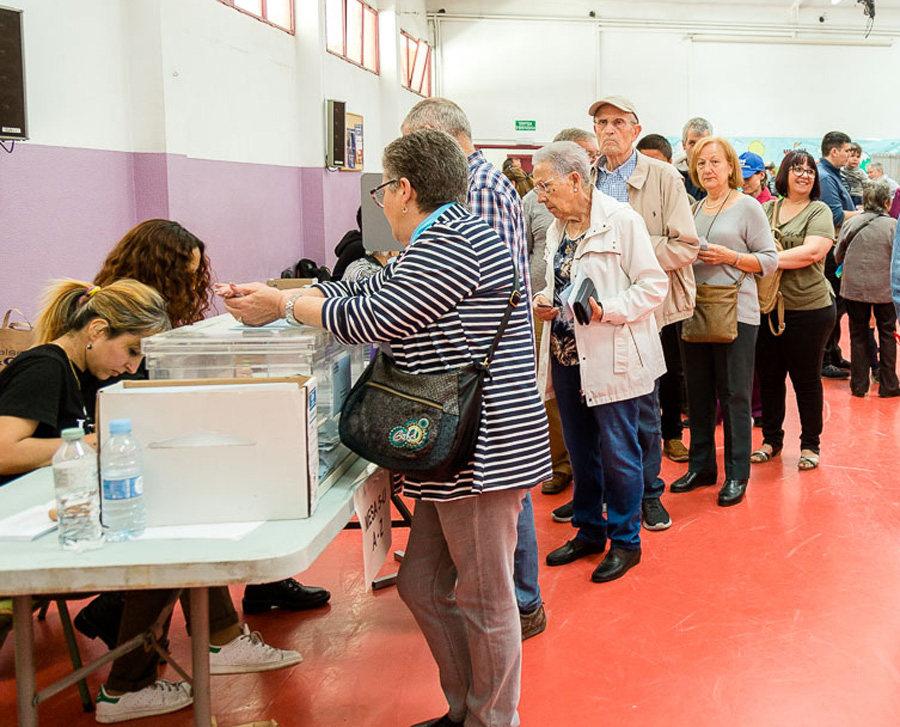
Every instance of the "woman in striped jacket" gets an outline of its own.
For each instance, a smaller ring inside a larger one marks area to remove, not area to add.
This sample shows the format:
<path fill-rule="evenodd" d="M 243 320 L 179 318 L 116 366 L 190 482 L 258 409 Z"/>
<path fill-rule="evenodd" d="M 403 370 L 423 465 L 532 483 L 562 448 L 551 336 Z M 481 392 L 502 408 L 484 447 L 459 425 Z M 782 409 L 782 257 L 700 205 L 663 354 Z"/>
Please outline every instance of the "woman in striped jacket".
<path fill-rule="evenodd" d="M 521 633 L 512 577 L 517 521 L 523 490 L 551 477 L 546 418 L 536 384 L 532 331 L 525 305 L 516 307 L 494 356 L 490 376 L 485 383 L 481 428 L 472 461 L 447 482 L 405 480 L 405 494 L 418 499 L 406 553 L 399 575 L 398 591 L 416 618 L 437 661 L 449 712 L 420 724 L 441 727 L 467 724 L 518 725 L 521 655 Z M 257 284 L 222 289 L 228 310 L 246 324 L 259 325 L 280 317 L 325 327 L 346 343 L 388 342 L 399 369 L 415 373 L 431 373 L 464 366 L 484 355 L 501 320 L 513 283 L 513 262 L 506 246 L 490 227 L 459 204 L 466 196 L 467 163 L 456 141 L 443 132 L 425 128 L 393 141 L 384 151 L 384 183 L 371 192 L 405 249 L 389 267 L 365 281 L 325 283 L 302 291 L 279 291 Z"/>

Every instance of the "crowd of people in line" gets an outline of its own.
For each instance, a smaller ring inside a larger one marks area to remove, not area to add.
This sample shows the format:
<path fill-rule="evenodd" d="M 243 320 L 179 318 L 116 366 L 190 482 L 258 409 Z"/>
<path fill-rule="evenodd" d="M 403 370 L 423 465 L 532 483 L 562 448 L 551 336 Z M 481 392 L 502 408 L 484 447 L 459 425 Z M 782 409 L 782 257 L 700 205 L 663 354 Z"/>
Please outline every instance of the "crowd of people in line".
<path fill-rule="evenodd" d="M 717 505 L 731 507 L 745 498 L 752 468 L 781 455 L 790 376 L 800 420 L 798 470 L 818 468 L 824 414 L 822 377 L 848 379 L 852 396 L 867 396 L 876 371 L 879 397 L 899 397 L 894 333 L 900 300 L 900 245 L 891 211 L 900 194 L 875 161 L 860 171 L 861 149 L 842 131 L 825 134 L 818 159 L 805 150 L 789 150 L 777 169 L 752 152 L 741 154 L 702 117 L 689 120 L 682 132 L 683 158 L 661 134 L 642 135 L 638 109 L 628 98 L 608 95 L 588 107 L 594 131 L 568 127 L 532 156 L 530 174 L 517 156 L 497 170 L 476 147 L 465 111 L 447 98 L 424 99 L 411 110 L 383 155 L 383 183 L 370 192 L 403 248 L 397 256 L 364 257 L 360 232 L 340 241 L 341 268 L 331 281 L 284 291 L 257 283 L 213 285 L 205 244 L 174 221 L 152 220 L 140 224 L 117 245 L 92 283 L 58 282 L 50 289 L 37 328 L 38 344 L 0 372 L 0 484 L 49 462 L 63 428 L 92 425 L 94 392 L 119 375 L 141 376 L 140 338 L 204 318 L 215 292 L 244 326 L 279 320 L 326 328 L 344 343 L 386 343 L 400 370 L 426 374 L 466 365 L 490 344 L 517 278 L 528 305 L 517 306 L 498 345 L 485 387 L 479 436 L 472 460 L 449 481 L 403 480 L 404 493 L 417 502 L 397 590 L 415 618 L 437 664 L 448 712 L 414 727 L 517 726 L 523 641 L 546 629 L 531 488 L 553 496 L 573 487 L 572 500 L 552 511 L 555 521 L 572 523 L 571 537 L 544 557 L 552 568 L 603 553 L 588 577 L 597 584 L 621 578 L 641 561 L 641 530 L 666 530 L 673 522 L 663 502 L 662 456 L 687 465 L 668 490 L 681 493 L 718 484 Z M 188 684 L 159 680 L 156 653 L 140 651 L 118 658 L 98 697 L 97 721 L 116 722 L 174 711 L 192 702 Z M 299 663 L 299 652 L 271 647 L 240 623 L 226 588 L 211 591 L 211 672 L 228 673 L 276 669 Z M 114 646 L 167 619 L 176 594 L 163 591 L 105 595 L 78 615 L 76 626 Z M 289 580 L 245 589 L 244 612 L 317 607 L 328 601 L 328 592 Z M 733 291 L 733 332 L 724 340 L 687 335 L 698 314 L 698 290 Z M 758 284 L 777 279 L 778 307 L 762 313 Z M 840 353 L 840 316 L 849 315 L 850 362 Z M 717 423 L 725 429 L 723 462 L 716 460 Z M 763 444 L 752 450 L 753 423 L 762 427 Z"/>

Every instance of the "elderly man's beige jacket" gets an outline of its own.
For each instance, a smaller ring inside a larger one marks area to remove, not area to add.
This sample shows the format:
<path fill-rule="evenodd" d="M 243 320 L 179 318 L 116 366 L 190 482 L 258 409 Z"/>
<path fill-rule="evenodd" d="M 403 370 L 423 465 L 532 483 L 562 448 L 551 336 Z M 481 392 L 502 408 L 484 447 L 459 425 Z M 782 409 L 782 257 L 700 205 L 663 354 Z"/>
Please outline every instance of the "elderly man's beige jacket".
<path fill-rule="evenodd" d="M 696 289 L 692 266 L 699 253 L 699 243 L 692 213 L 681 175 L 672 165 L 646 156 L 638 152 L 636 166 L 627 183 L 630 204 L 641 216 L 647 226 L 658 261 L 670 280 L 666 300 L 655 312 L 658 328 L 691 317 L 694 309 Z M 605 165 L 606 159 L 601 155 L 591 173 L 592 184 L 596 184 L 597 165 Z"/>

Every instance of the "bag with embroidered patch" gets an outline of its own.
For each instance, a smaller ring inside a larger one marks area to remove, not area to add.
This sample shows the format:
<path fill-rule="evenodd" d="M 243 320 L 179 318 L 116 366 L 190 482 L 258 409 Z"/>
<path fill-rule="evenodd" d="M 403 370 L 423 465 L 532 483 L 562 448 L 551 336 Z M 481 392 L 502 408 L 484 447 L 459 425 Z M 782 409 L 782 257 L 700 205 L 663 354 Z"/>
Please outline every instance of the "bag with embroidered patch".
<path fill-rule="evenodd" d="M 362 458 L 400 474 L 426 481 L 449 481 L 471 461 L 480 428 L 484 381 L 496 348 L 520 296 L 518 271 L 515 271 L 512 291 L 500 325 L 487 353 L 481 361 L 453 370 L 431 374 L 414 374 L 400 370 L 390 356 L 380 350 L 349 393 L 343 406 L 339 428 L 341 441 Z"/>

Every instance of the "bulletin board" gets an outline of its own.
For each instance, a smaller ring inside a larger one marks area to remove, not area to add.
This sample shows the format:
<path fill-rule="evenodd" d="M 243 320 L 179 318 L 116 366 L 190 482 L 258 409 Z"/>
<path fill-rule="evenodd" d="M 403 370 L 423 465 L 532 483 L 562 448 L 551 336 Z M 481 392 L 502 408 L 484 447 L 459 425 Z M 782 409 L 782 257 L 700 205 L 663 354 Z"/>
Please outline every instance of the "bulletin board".
<path fill-rule="evenodd" d="M 363 141 L 364 135 L 363 116 L 351 113 L 346 113 L 345 117 L 346 129 L 346 137 L 345 164 L 343 169 L 350 171 L 363 171 L 364 165 L 364 145 Z"/>

